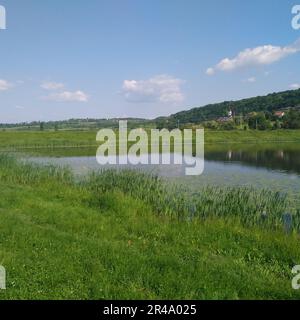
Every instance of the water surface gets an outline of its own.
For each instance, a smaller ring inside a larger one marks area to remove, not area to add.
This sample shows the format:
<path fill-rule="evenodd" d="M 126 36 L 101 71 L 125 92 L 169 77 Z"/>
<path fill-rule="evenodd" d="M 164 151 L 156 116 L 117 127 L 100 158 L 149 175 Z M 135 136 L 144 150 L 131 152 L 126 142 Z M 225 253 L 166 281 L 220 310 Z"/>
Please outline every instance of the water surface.
<path fill-rule="evenodd" d="M 129 168 L 151 172 L 167 178 L 178 183 L 184 184 L 194 189 L 199 188 L 204 185 L 231 186 L 253 186 L 257 188 L 265 188 L 290 194 L 294 199 L 299 200 L 300 182 L 300 148 L 299 144 L 264 144 L 260 145 L 207 145 L 205 149 L 205 162 L 203 175 L 197 176 L 185 176 L 184 166 L 174 165 L 139 165 L 135 166 L 129 165 L 118 166 L 116 168 Z M 97 170 L 105 168 L 115 168 L 116 166 L 99 166 L 95 158 L 96 148 L 70 148 L 66 149 L 48 149 L 36 151 L 29 159 L 40 163 L 48 163 L 65 166 L 70 166 L 76 174 L 85 174 L 92 170 Z"/>

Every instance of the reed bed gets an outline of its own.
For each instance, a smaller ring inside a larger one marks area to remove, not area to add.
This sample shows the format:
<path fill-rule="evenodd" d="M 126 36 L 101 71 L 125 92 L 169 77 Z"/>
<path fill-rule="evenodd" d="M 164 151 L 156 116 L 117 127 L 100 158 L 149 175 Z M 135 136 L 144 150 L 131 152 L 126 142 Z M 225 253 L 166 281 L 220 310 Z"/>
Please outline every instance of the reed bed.
<path fill-rule="evenodd" d="M 278 192 L 273 192 L 269 190 L 259 190 L 249 187 L 225 187 L 207 186 L 202 188 L 197 192 L 192 193 L 189 189 L 172 183 L 156 176 L 143 172 L 128 170 L 104 170 L 99 173 L 93 172 L 86 181 L 86 185 L 95 193 L 95 197 L 100 193 L 111 192 L 119 190 L 151 205 L 154 211 L 160 215 L 164 215 L 181 220 L 191 221 L 197 219 L 221 218 L 227 220 L 237 220 L 246 225 L 267 227 L 273 229 L 281 229 L 283 228 L 289 232 L 293 230 L 300 231 L 300 214 L 299 210 L 290 215 L 289 210 L 289 202 L 286 195 Z"/>
<path fill-rule="evenodd" d="M 247 226 L 259 226 L 276 230 L 283 229 L 289 232 L 293 231 L 300 232 L 300 210 L 294 210 L 293 214 L 289 212 L 290 205 L 286 194 L 264 190 L 259 190 L 247 187 L 223 187 L 209 186 L 201 188 L 196 192 L 192 192 L 189 188 L 176 184 L 154 175 L 136 170 L 105 170 L 91 173 L 86 177 L 78 181 L 74 176 L 70 168 L 50 165 L 40 165 L 16 160 L 12 155 L 0 154 L 0 179 L 9 182 L 21 184 L 52 184 L 59 183 L 79 188 L 84 193 L 88 191 L 92 193 L 92 198 L 96 200 L 103 194 L 119 191 L 145 203 L 149 205 L 156 214 L 181 221 L 207 220 L 213 218 L 221 218 L 229 221 L 236 220 Z"/>
<path fill-rule="evenodd" d="M 41 165 L 27 162 L 23 162 L 19 161 L 11 155 L 5 154 L 0 154 L 0 179 L 4 180 L 8 182 L 16 182 L 20 184 L 27 184 L 48 183 L 57 182 L 69 184 L 74 183 L 74 176 L 70 168 L 66 167 L 60 167 L 52 165 Z"/>

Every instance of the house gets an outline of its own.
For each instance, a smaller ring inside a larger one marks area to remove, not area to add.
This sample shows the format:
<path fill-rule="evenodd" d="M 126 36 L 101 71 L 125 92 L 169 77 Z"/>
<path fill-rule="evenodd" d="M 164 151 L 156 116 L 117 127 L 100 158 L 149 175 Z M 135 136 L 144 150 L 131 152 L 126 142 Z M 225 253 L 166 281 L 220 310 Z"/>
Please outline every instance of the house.
<path fill-rule="evenodd" d="M 274 114 L 276 117 L 281 118 L 285 115 L 285 112 L 283 111 L 276 111 Z"/>
<path fill-rule="evenodd" d="M 232 117 L 221 117 L 216 120 L 216 121 L 220 123 L 224 123 L 232 121 Z"/>
<path fill-rule="evenodd" d="M 229 122 L 233 120 L 233 111 L 231 109 L 227 112 L 227 116 L 221 117 L 217 119 L 215 120 L 220 123 L 224 123 Z"/>

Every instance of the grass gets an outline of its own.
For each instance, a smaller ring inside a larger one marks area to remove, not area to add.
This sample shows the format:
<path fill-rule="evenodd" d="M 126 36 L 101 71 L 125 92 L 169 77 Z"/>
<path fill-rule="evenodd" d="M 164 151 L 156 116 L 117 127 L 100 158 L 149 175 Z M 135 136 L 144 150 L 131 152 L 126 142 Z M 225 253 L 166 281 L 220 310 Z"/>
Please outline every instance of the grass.
<path fill-rule="evenodd" d="M 282 229 L 285 225 L 283 214 L 290 210 L 291 206 L 285 194 L 264 190 L 257 191 L 256 189 L 248 187 L 203 187 L 198 191 L 191 194 L 191 190 L 169 182 L 164 182 L 161 178 L 141 172 L 128 170 L 105 170 L 100 173 L 93 173 L 89 178 L 87 182 L 87 187 L 94 192 L 96 198 L 100 194 L 118 190 L 150 205 L 155 212 L 160 215 L 164 215 L 182 221 L 188 221 L 197 219 L 204 220 L 210 218 L 222 218 L 225 220 L 234 220 L 246 226 L 254 226 L 261 225 L 265 228 L 268 227 L 272 229 Z M 300 232 L 300 213 L 298 209 L 292 216 L 290 228 L 297 232 Z"/>
<path fill-rule="evenodd" d="M 110 172 L 92 176 L 83 181 L 75 181 L 70 170 L 19 163 L 10 157 L 1 155 L 0 160 L 0 263 L 7 269 L 7 290 L 0 292 L 0 299 L 142 299 L 300 299 L 300 292 L 291 289 L 291 268 L 300 262 L 299 238 L 296 233 L 286 234 L 279 228 L 267 228 L 254 224 L 246 226 L 233 214 L 232 218 L 213 214 L 220 204 L 213 195 L 206 205 L 206 212 L 212 211 L 205 219 L 179 219 L 174 208 L 168 212 L 164 209 L 157 211 L 157 203 L 151 202 L 151 194 L 157 194 L 157 188 L 164 188 L 159 180 L 125 172 L 115 187 L 110 178 L 116 179 L 119 174 Z M 145 194 L 146 185 L 135 186 L 142 189 L 137 194 L 126 187 L 126 180 L 131 187 L 136 181 L 145 182 L 154 179 L 147 198 Z M 223 190 L 223 195 L 232 194 L 230 190 Z M 270 194 L 268 202 L 275 200 Z M 272 206 L 282 206 L 280 202 Z M 242 196 L 241 203 L 246 201 Z"/>
<path fill-rule="evenodd" d="M 232 144 L 240 143 L 259 144 L 279 142 L 281 143 L 288 142 L 300 142 L 300 130 L 274 130 L 268 131 L 250 130 L 244 131 L 240 130 L 226 131 L 215 131 L 205 130 L 206 135 L 205 140 L 206 144 L 225 143 L 234 143 Z"/>
<path fill-rule="evenodd" d="M 73 131 L 2 131 L 0 133 L 0 149 L 18 149 L 52 147 L 50 148 L 67 147 L 80 147 L 85 146 L 96 147 L 96 130 L 86 131 Z M 246 131 L 239 130 L 227 131 L 217 131 L 205 130 L 205 144 L 238 143 L 253 143 L 257 144 L 261 143 L 284 142 L 291 142 L 300 143 L 300 130 L 285 130 L 263 131 L 250 130 Z"/>
<path fill-rule="evenodd" d="M 96 145 L 96 131 L 60 131 L 56 132 L 48 131 L 40 132 L 42 131 L 2 131 L 0 134 L 0 148 L 10 148 L 43 147 L 74 146 L 90 145 L 92 146 Z"/>

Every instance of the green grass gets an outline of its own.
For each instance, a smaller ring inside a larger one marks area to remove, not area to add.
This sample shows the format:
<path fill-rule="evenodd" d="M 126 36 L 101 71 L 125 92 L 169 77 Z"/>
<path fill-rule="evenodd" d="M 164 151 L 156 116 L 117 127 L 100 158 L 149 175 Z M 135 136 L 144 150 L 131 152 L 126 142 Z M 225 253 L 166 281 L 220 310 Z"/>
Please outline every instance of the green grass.
<path fill-rule="evenodd" d="M 140 298 L 161 299 L 300 299 L 300 292 L 291 289 L 291 268 L 300 261 L 299 236 L 295 233 L 287 235 L 279 229 L 265 228 L 258 225 L 246 226 L 235 217 L 225 219 L 212 214 L 204 219 L 187 220 L 176 217 L 176 210 L 169 214 L 163 210 L 156 212 L 154 203 L 146 199 L 142 190 L 137 195 L 124 188 L 125 177 L 121 178 L 119 184 L 113 189 L 108 178 L 101 182 L 95 177 L 77 183 L 68 169 L 20 164 L 10 157 L 0 155 L 0 263 L 7 269 L 7 290 L 0 292 L 0 299 L 136 299 Z M 131 182 L 150 178 L 126 175 Z M 160 182 L 152 183 L 158 189 Z M 214 208 L 213 198 L 210 207 Z M 157 193 L 155 189 L 149 192 Z"/>
<path fill-rule="evenodd" d="M 96 135 L 97 131 L 93 130 L 89 131 L 60 131 L 56 132 L 52 131 L 0 131 L 0 149 L 29 148 L 52 147 L 68 147 L 97 146 L 96 139 Z M 205 130 L 205 140 L 206 144 L 229 143 L 253 143 L 257 144 L 261 143 L 284 142 L 300 142 L 300 130 L 285 130 L 263 131 L 257 131 L 253 130 L 245 131 L 240 130 L 228 131 L 217 131 Z"/>
<path fill-rule="evenodd" d="M 205 141 L 207 144 L 222 143 L 245 143 L 256 144 L 278 142 L 300 142 L 300 130 L 273 130 L 269 131 L 249 130 L 245 131 L 241 130 L 225 131 L 215 131 L 205 130 Z"/>
<path fill-rule="evenodd" d="M 14 148 L 39 147 L 71 146 L 92 145 L 96 145 L 96 131 L 60 131 L 56 132 L 52 131 L 34 131 L 30 132 L 26 131 L 2 131 L 0 134 L 0 148 L 5 148 L 10 147 Z"/>
<path fill-rule="evenodd" d="M 283 214 L 291 211 L 292 204 L 289 202 L 286 195 L 278 192 L 273 192 L 269 190 L 258 190 L 248 187 L 215 187 L 208 186 L 202 187 L 196 192 L 191 193 L 191 189 L 167 182 L 156 176 L 152 176 L 143 172 L 127 170 L 105 170 L 100 173 L 93 173 L 88 179 L 86 184 L 89 189 L 94 192 L 96 199 L 99 194 L 111 192 L 118 190 L 150 205 L 157 214 L 167 216 L 182 221 L 188 221 L 196 219 L 204 220 L 210 218 L 223 218 L 224 220 L 233 219 L 241 224 L 248 226 L 256 226 L 260 225 L 267 228 L 283 230 L 284 224 Z M 292 222 L 290 227 L 296 232 L 300 232 L 300 213 L 297 209 L 292 216 Z"/>

